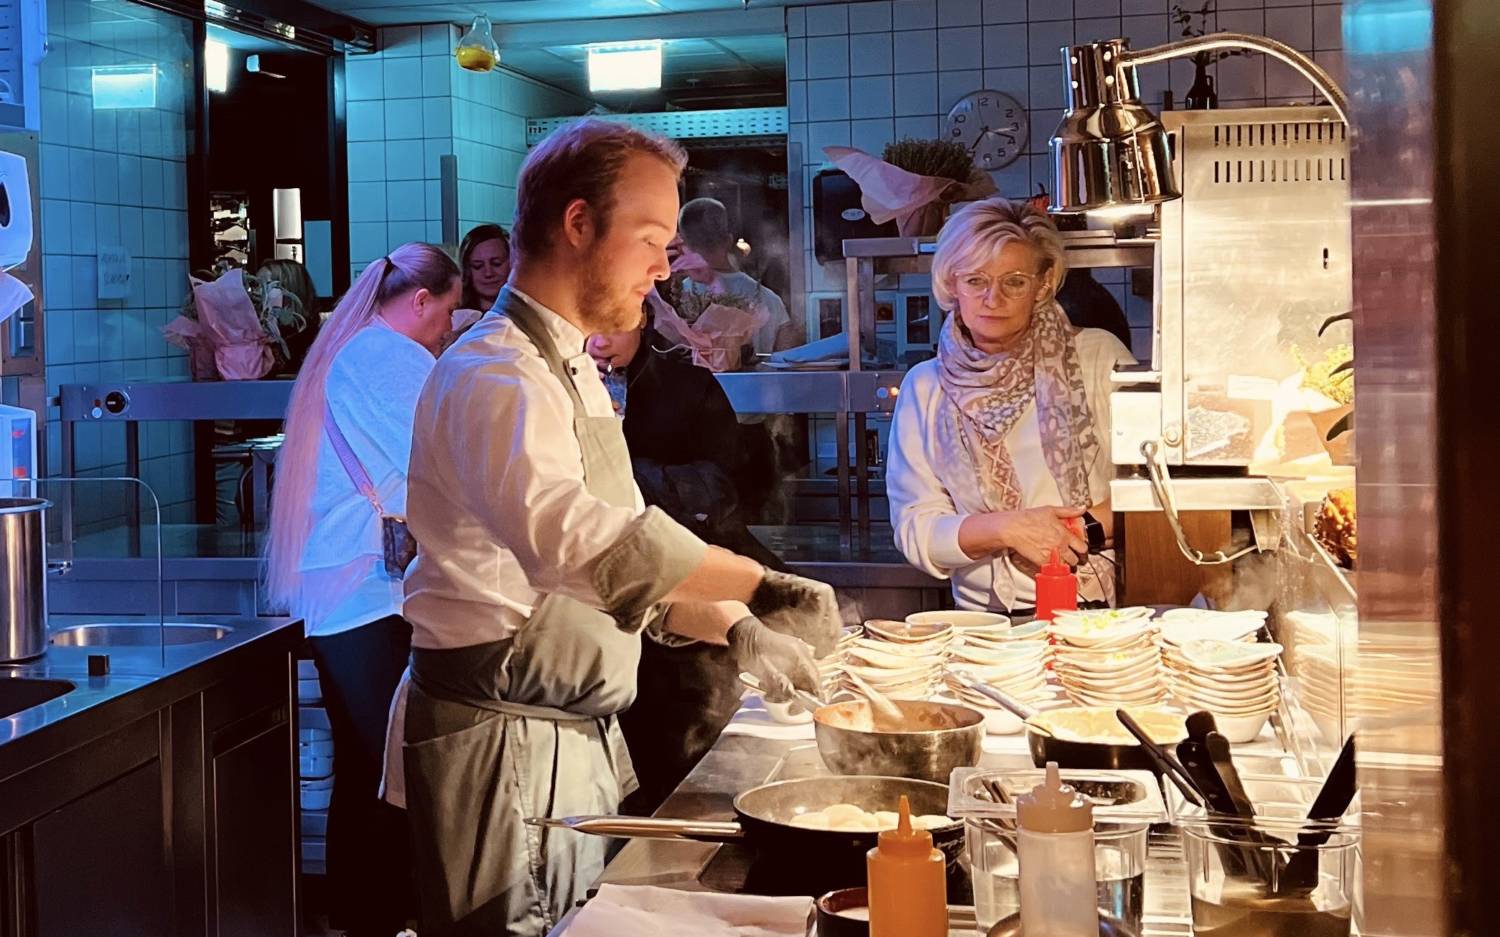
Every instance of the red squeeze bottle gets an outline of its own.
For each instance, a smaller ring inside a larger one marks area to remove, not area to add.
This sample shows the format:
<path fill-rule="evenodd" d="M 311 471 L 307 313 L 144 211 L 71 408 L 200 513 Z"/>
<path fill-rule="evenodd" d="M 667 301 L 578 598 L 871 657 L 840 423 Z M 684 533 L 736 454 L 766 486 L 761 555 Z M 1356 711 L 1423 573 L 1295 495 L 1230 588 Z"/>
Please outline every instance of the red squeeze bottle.
<path fill-rule="evenodd" d="M 1057 549 L 1053 548 L 1049 562 L 1042 567 L 1035 580 L 1036 608 L 1036 619 L 1051 621 L 1056 611 L 1077 610 L 1077 580 L 1071 569 L 1059 561 Z"/>

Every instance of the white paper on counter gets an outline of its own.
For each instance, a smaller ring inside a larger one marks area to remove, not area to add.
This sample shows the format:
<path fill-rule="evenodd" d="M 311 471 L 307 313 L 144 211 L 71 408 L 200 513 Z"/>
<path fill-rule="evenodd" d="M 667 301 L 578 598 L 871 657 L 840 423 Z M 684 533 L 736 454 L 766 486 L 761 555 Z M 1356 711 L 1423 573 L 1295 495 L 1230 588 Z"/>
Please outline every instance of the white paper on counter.
<path fill-rule="evenodd" d="M 693 935 L 697 937 L 806 937 L 813 908 L 810 897 L 769 897 L 686 891 L 650 886 L 626 886 L 606 884 L 579 911 L 566 930 L 566 937 L 660 937 L 667 934 Z"/>

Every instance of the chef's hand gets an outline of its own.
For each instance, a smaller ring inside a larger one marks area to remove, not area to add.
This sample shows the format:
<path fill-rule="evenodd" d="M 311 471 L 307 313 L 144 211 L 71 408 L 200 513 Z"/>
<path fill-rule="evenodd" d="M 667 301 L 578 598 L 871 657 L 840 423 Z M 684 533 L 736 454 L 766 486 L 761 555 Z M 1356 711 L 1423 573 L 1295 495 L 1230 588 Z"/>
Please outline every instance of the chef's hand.
<path fill-rule="evenodd" d="M 1077 520 L 1086 510 L 1082 508 L 1047 506 L 996 514 L 996 537 L 1000 545 L 1016 554 L 1021 559 L 1038 568 L 1050 561 L 1052 551 L 1056 549 L 1060 562 L 1075 567 L 1088 551 L 1087 539 L 1083 536 L 1082 526 Z"/>
<path fill-rule="evenodd" d="M 810 648 L 800 639 L 774 631 L 751 615 L 736 622 L 727 633 L 727 639 L 738 666 L 754 675 L 762 687 L 762 696 L 769 702 L 784 702 L 790 699 L 792 686 L 820 697 L 820 676 Z"/>
<path fill-rule="evenodd" d="M 776 630 L 799 638 L 811 645 L 819 657 L 833 653 L 842 626 L 836 596 L 832 587 L 819 581 L 767 569 L 748 604 L 751 613 Z"/>

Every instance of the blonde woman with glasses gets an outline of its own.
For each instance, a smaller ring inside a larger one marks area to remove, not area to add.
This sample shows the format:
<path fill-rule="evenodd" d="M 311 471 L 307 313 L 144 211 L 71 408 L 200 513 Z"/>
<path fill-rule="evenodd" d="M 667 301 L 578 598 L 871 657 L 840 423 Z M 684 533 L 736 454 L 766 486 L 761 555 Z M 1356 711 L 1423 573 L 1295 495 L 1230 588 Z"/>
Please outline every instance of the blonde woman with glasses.
<path fill-rule="evenodd" d="M 897 545 L 913 565 L 950 581 L 958 607 L 1028 615 L 1035 606 L 1034 575 L 1054 550 L 1078 571 L 1080 603 L 1113 603 L 1112 515 L 1108 503 L 1113 467 L 1108 453 L 1110 372 L 1134 361 L 1128 350 L 1106 330 L 1072 328 L 1054 297 L 1067 272 L 1062 242 L 1049 218 L 1029 206 L 996 198 L 957 211 L 940 233 L 933 262 L 932 288 L 939 305 L 950 314 L 942 327 L 937 357 L 913 368 L 903 381 L 892 424 L 887 487 Z"/>

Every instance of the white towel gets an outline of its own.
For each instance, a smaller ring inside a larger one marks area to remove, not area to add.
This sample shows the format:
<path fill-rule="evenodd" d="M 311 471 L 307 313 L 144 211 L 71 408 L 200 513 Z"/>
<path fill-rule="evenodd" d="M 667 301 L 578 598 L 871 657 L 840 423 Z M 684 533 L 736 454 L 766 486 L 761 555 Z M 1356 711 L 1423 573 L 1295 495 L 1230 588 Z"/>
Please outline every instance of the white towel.
<path fill-rule="evenodd" d="M 666 935 L 692 935 L 696 937 L 804 937 L 808 933 L 813 903 L 808 897 L 783 898 L 687 891 L 649 886 L 623 886 L 606 884 L 580 911 L 565 931 L 566 937 L 662 937 Z"/>

